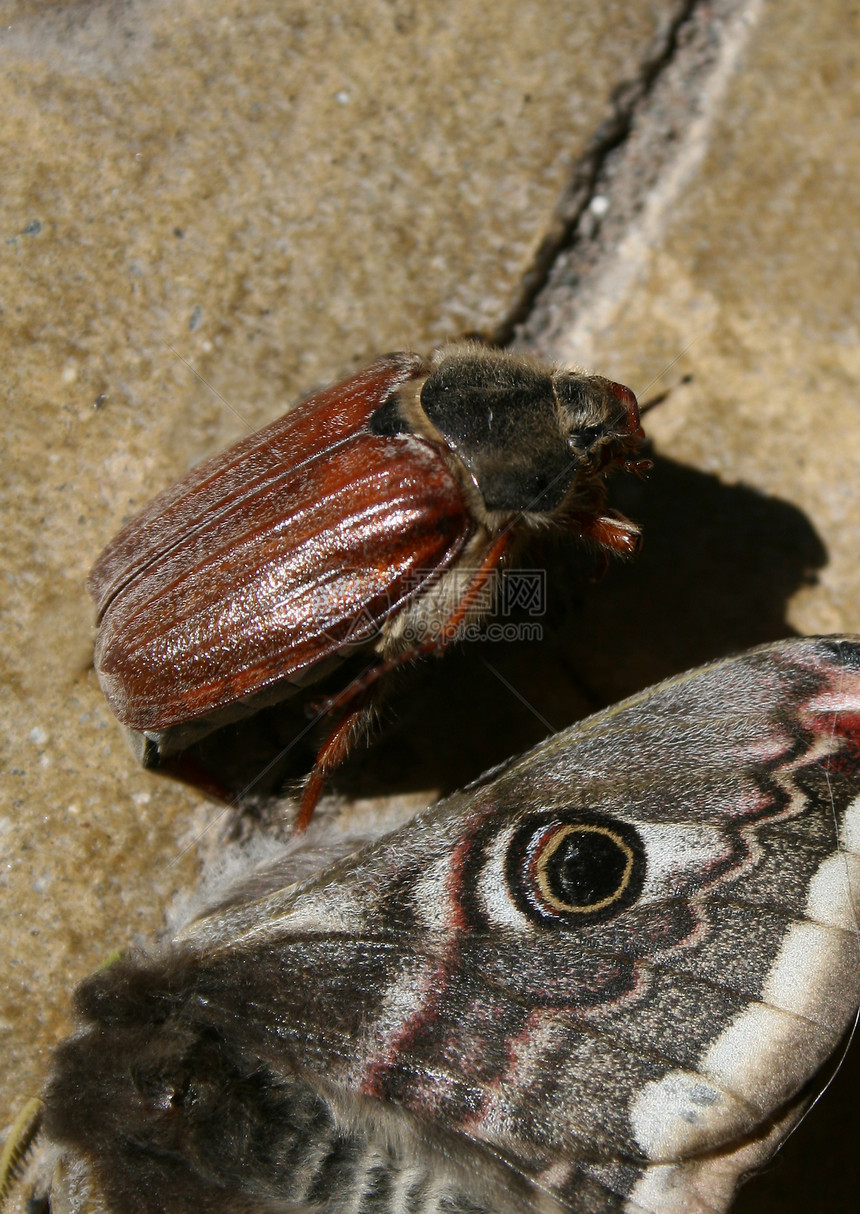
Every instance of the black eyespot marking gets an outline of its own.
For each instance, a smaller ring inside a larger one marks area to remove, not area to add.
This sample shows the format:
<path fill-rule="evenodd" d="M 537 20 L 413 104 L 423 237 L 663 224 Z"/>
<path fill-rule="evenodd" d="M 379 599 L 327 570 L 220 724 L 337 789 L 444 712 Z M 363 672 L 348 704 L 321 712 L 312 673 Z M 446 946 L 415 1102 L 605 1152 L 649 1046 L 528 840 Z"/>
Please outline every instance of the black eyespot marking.
<path fill-rule="evenodd" d="M 634 903 L 641 892 L 646 872 L 645 847 L 637 831 L 630 825 L 611 818 L 571 811 L 531 816 L 518 828 L 511 842 L 506 862 L 506 873 L 509 889 L 518 907 L 533 921 L 549 927 L 580 927 L 610 919 Z"/>

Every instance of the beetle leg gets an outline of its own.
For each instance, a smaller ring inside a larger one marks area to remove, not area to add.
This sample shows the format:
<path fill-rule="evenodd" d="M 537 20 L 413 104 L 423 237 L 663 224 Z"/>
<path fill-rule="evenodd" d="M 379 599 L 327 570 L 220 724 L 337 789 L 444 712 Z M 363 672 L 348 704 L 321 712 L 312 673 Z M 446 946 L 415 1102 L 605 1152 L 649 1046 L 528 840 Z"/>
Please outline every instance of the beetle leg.
<path fill-rule="evenodd" d="M 345 760 L 356 728 L 365 711 L 369 698 L 369 690 L 355 684 L 349 689 L 357 699 L 357 703 L 340 719 L 317 755 L 313 768 L 307 779 L 293 829 L 295 834 L 303 833 L 310 822 L 328 776 L 334 770 Z"/>
<path fill-rule="evenodd" d="M 510 531 L 505 531 L 494 541 L 455 610 L 443 624 L 437 637 L 407 650 L 372 667 L 324 705 L 322 710 L 330 712 L 351 705 L 346 714 L 340 719 L 319 753 L 305 786 L 294 828 L 294 833 L 303 833 L 309 824 L 328 775 L 345 760 L 357 725 L 364 714 L 373 686 L 382 678 L 400 666 L 431 653 L 439 656 L 455 638 L 458 630 L 487 581 L 501 561 L 510 539 Z"/>
<path fill-rule="evenodd" d="M 420 657 L 431 654 L 440 655 L 456 637 L 457 631 L 489 578 L 500 562 L 510 540 L 510 531 L 505 531 L 496 539 L 476 572 L 471 584 L 450 616 L 446 619 L 433 639 L 414 646 L 369 668 L 342 691 L 321 706 L 323 712 L 331 712 L 343 707 L 355 697 L 362 694 L 380 680 L 399 667 Z"/>
<path fill-rule="evenodd" d="M 604 550 L 611 550 L 623 556 L 634 556 L 641 546 L 641 536 L 638 529 L 621 514 L 608 510 L 603 514 L 597 516 L 585 513 L 571 515 L 571 521 L 578 529 L 582 537 L 592 541 Z"/>
<path fill-rule="evenodd" d="M 459 627 L 467 617 L 476 599 L 501 561 L 510 541 L 511 535 L 510 529 L 506 529 L 497 537 L 478 569 L 468 589 L 461 599 L 456 609 L 442 627 L 439 637 L 418 647 L 416 653 L 442 653 L 449 643 L 454 640 Z"/>

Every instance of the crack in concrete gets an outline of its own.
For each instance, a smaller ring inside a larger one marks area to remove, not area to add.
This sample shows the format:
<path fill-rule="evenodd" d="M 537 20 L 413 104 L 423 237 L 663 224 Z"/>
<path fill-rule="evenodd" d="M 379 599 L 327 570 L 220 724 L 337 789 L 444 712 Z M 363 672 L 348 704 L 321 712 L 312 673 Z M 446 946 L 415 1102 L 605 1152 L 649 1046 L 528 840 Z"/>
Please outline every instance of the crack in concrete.
<path fill-rule="evenodd" d="M 750 10 L 758 10 L 761 0 L 683 0 L 669 19 L 654 48 L 634 80 L 620 84 L 613 97 L 615 112 L 606 120 L 575 167 L 515 303 L 491 336 L 502 345 L 515 341 L 549 354 L 560 332 L 570 330 L 573 317 L 581 314 L 596 282 L 605 277 L 606 268 L 664 178 L 672 175 L 692 132 L 703 119 L 703 100 L 709 97 L 714 73 L 726 74 L 726 59 L 733 65 L 741 48 L 735 31 L 739 21 L 749 28 L 753 23 Z M 708 122 L 715 105 L 711 99 L 706 108 Z"/>

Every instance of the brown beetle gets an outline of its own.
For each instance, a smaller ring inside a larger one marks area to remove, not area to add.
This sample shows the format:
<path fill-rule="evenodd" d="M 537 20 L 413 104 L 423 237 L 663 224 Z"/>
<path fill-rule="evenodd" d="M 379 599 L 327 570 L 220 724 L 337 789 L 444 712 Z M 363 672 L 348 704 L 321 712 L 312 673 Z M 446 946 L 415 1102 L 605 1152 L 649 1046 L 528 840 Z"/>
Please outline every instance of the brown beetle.
<path fill-rule="evenodd" d="M 528 358 L 467 343 L 444 347 L 427 360 L 412 352 L 388 355 L 347 380 L 308 399 L 277 421 L 192 470 L 131 520 L 103 551 L 89 578 L 100 621 L 94 664 L 113 713 L 137 736 L 139 758 L 150 767 L 226 723 L 315 683 L 358 646 L 371 646 L 377 665 L 329 703 L 342 712 L 306 786 L 297 828 L 307 825 L 327 773 L 341 762 L 379 676 L 417 653 L 441 650 L 481 609 L 477 599 L 514 541 L 529 530 L 556 520 L 601 550 L 630 554 L 638 548 L 639 532 L 626 518 L 605 508 L 604 474 L 614 467 L 643 468 L 636 456 L 642 437 L 637 401 L 629 389 L 601 377 L 553 368 Z"/>

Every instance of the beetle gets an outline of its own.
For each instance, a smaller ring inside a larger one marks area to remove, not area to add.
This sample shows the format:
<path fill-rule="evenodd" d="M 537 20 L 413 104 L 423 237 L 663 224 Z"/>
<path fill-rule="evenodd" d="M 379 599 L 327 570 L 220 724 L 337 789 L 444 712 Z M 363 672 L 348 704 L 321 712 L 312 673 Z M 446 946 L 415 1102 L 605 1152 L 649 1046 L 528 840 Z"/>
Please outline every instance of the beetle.
<path fill-rule="evenodd" d="M 494 572 L 524 534 L 555 521 L 601 551 L 630 555 L 639 547 L 638 527 L 605 506 L 605 474 L 617 467 L 641 471 L 648 463 L 636 457 L 643 435 L 636 398 L 628 388 L 599 376 L 554 367 L 525 356 L 465 342 L 444 346 L 427 358 L 406 351 L 385 356 L 341 383 L 311 396 L 278 420 L 190 472 L 131 519 L 97 559 L 88 583 L 98 614 L 95 667 L 110 708 L 132 734 L 143 765 L 156 767 L 214 729 L 315 683 L 360 646 L 373 652 L 374 665 L 326 705 L 338 718 L 306 784 L 296 828 L 307 825 L 328 773 L 343 760 L 379 678 L 414 655 L 444 649 L 465 622 L 487 610 L 481 598 Z"/>

